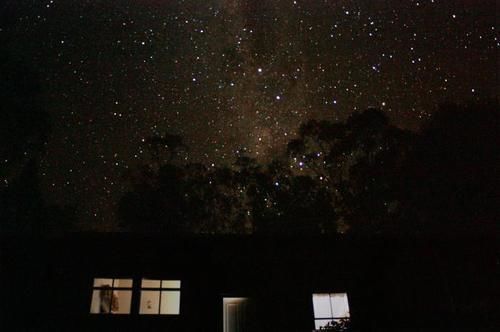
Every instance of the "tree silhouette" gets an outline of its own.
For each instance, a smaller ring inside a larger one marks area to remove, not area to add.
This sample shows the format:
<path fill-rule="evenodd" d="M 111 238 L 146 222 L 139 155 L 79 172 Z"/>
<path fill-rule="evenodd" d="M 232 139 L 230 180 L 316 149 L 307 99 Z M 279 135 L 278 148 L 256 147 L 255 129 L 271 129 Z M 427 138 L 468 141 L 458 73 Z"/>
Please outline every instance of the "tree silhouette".
<path fill-rule="evenodd" d="M 181 232 L 184 224 L 182 212 L 183 208 L 182 190 L 183 182 L 183 170 L 179 167 L 170 164 L 161 166 L 157 173 L 148 174 L 147 182 L 137 183 L 133 189 L 125 194 L 119 202 L 118 213 L 123 226 L 133 231 L 168 231 Z"/>
<path fill-rule="evenodd" d="M 2 231 L 31 231 L 35 228 L 40 226 L 42 222 L 44 203 L 41 196 L 39 185 L 37 164 L 33 161 L 29 161 L 24 167 L 20 175 L 14 179 L 13 183 L 0 193 L 0 210 Z"/>
<path fill-rule="evenodd" d="M 30 160 L 27 164 L 24 165 L 20 174 L 14 178 L 10 185 L 0 191 L 0 232 L 28 232 L 38 234 L 49 234 L 76 230 L 76 210 L 72 206 L 61 207 L 53 205 L 48 205 L 41 192 L 38 173 L 38 165 L 34 160 Z"/>
<path fill-rule="evenodd" d="M 495 220 L 496 210 L 498 161 L 495 144 L 498 140 L 498 106 L 494 103 L 489 106 L 467 108 L 452 106 L 442 108 L 424 128 L 421 133 L 414 133 L 392 126 L 384 113 L 374 109 L 352 114 L 345 122 L 335 123 L 311 120 L 301 125 L 297 138 L 290 141 L 287 147 L 288 159 L 277 159 L 267 164 L 262 164 L 245 154 L 239 155 L 232 166 L 212 168 L 199 164 L 174 165 L 174 158 L 157 158 L 158 168 L 144 167 L 139 180 L 134 182 L 132 190 L 121 199 L 119 214 L 125 227 L 132 229 L 204 233 L 320 234 L 342 232 L 375 234 L 388 233 L 454 232 L 457 225 L 489 225 Z M 180 146 L 181 139 L 177 138 L 169 147 Z M 153 141 L 158 146 L 164 146 L 165 141 Z M 157 149 L 151 152 L 157 157 Z"/>
<path fill-rule="evenodd" d="M 9 181 L 19 174 L 24 165 L 31 159 L 37 158 L 43 147 L 50 129 L 50 120 L 48 114 L 40 103 L 40 88 L 38 76 L 35 71 L 25 64 L 9 56 L 8 52 L 1 52 L 0 57 L 0 99 L 0 143 L 0 179 Z"/>
<path fill-rule="evenodd" d="M 395 216 L 396 210 L 399 204 L 397 194 L 397 180 L 401 172 L 400 167 L 405 156 L 410 149 L 413 137 L 410 133 L 392 126 L 385 115 L 380 110 L 369 109 L 361 113 L 355 113 L 349 117 L 345 123 L 337 123 L 310 121 L 302 125 L 299 131 L 299 137 L 289 143 L 288 150 L 293 162 L 319 181 L 329 193 L 331 202 L 339 219 L 340 231 L 354 227 L 358 231 L 377 232 L 390 225 Z"/>
<path fill-rule="evenodd" d="M 499 126 L 499 109 L 497 101 L 485 104 L 455 105 L 442 105 L 439 110 L 423 128 L 413 152 L 407 160 L 403 187 L 406 204 L 407 219 L 421 231 L 445 232 L 461 230 L 467 232 L 472 230 L 491 229 L 498 218 L 498 187 L 499 162 L 498 158 Z"/>
<path fill-rule="evenodd" d="M 0 122 L 0 232 L 31 232 L 39 234 L 73 230 L 76 224 L 76 215 L 74 207 L 60 207 L 48 204 L 45 199 L 40 187 L 38 169 L 38 161 L 44 150 L 44 146 L 51 128 L 49 115 L 43 107 L 40 98 L 40 86 L 38 76 L 34 70 L 20 61 L 9 56 L 8 52 L 2 52 L 0 58 Z"/>

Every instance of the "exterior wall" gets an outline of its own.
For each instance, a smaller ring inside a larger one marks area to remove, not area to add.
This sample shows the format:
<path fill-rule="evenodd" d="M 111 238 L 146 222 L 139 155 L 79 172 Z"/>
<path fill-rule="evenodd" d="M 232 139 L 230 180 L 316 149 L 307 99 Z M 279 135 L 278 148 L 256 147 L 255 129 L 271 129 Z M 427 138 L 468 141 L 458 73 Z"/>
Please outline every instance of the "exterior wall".
<path fill-rule="evenodd" d="M 395 331 L 412 328 L 419 331 L 467 328 L 494 325 L 495 294 L 486 285 L 493 285 L 496 265 L 495 244 L 482 241 L 464 246 L 463 241 L 446 243 L 393 241 L 369 241 L 333 239 L 205 238 L 132 237 L 125 235 L 75 235 L 70 238 L 45 240 L 7 238 L 2 242 L 1 261 L 1 330 L 64 330 L 103 331 L 115 330 L 156 331 L 222 331 L 222 296 L 242 296 L 250 298 L 253 318 L 248 331 L 313 331 L 312 293 L 329 292 L 347 292 L 353 324 L 360 331 Z M 93 277 L 134 278 L 136 286 L 141 277 L 181 280 L 181 313 L 178 317 L 138 315 L 139 288 L 135 287 L 131 315 L 93 315 L 89 313 Z"/>

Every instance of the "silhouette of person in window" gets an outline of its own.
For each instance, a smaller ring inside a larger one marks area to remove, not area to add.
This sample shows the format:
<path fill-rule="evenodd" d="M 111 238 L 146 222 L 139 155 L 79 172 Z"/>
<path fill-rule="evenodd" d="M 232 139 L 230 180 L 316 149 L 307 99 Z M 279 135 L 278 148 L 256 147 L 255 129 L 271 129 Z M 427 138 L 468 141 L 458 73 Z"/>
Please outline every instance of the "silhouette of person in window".
<path fill-rule="evenodd" d="M 102 289 L 100 291 L 100 313 L 114 313 L 118 311 L 119 309 L 118 297 L 117 296 L 113 291 L 109 285 L 104 285 Z"/>

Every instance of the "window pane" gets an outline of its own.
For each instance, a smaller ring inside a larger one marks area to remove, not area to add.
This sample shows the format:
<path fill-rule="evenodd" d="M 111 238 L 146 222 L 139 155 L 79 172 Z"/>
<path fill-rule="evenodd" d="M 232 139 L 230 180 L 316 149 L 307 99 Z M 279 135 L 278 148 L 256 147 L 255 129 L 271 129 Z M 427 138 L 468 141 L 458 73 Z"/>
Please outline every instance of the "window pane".
<path fill-rule="evenodd" d="M 318 330 L 323 327 L 325 327 L 328 323 L 332 321 L 331 319 L 318 319 L 320 320 L 315 320 L 315 329 Z"/>
<path fill-rule="evenodd" d="M 118 288 L 116 287 L 123 288 L 132 288 L 133 282 L 133 280 L 131 279 L 114 279 L 114 286 L 112 287 Z"/>
<path fill-rule="evenodd" d="M 180 291 L 162 291 L 161 296 L 161 309 L 160 313 L 162 314 L 179 315 L 180 311 Z"/>
<path fill-rule="evenodd" d="M 113 279 L 109 278 L 95 278 L 94 281 L 94 287 L 101 287 L 105 286 L 112 287 Z"/>
<path fill-rule="evenodd" d="M 160 280 L 146 279 L 142 279 L 141 287 L 144 288 L 160 288 Z"/>
<path fill-rule="evenodd" d="M 181 280 L 163 280 L 162 283 L 162 288 L 169 288 L 176 289 L 180 289 Z"/>
<path fill-rule="evenodd" d="M 160 291 L 141 291 L 140 309 L 139 312 L 141 314 L 158 314 L 159 312 L 159 307 Z"/>
<path fill-rule="evenodd" d="M 103 313 L 109 313 L 110 306 L 105 306 L 101 307 L 101 290 L 94 290 L 92 293 L 92 297 L 91 304 L 90 313 L 96 314 Z"/>
<path fill-rule="evenodd" d="M 112 313 L 119 314 L 130 314 L 131 305 L 132 291 L 126 290 L 117 290 L 113 292 L 113 294 Z"/>
<path fill-rule="evenodd" d="M 112 288 L 108 287 L 107 288 L 95 289 L 93 293 L 91 305 L 91 313 L 113 313 L 118 310 L 119 302 L 117 292 L 112 290 Z M 131 297 L 131 291 L 127 291 L 130 293 Z"/>
<path fill-rule="evenodd" d="M 330 294 L 331 305 L 332 311 L 332 315 L 331 317 L 339 318 L 350 317 L 349 310 L 348 300 L 347 295 L 346 293 L 338 293 L 334 294 Z"/>
<path fill-rule="evenodd" d="M 330 305 L 330 295 L 328 294 L 313 294 L 313 301 L 314 317 L 317 318 L 333 318 Z"/>

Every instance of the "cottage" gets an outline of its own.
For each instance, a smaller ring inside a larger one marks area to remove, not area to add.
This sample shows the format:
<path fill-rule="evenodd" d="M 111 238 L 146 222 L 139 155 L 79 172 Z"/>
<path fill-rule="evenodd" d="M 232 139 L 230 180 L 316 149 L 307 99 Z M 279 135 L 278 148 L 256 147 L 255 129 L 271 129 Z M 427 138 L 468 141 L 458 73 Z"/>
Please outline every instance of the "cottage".
<path fill-rule="evenodd" d="M 51 239 L 3 238 L 1 255 L 2 277 L 1 326 L 14 327 L 13 331 L 35 330 L 82 331 L 216 331 L 224 332 L 255 331 L 315 331 L 329 324 L 348 326 L 350 331 L 400 331 L 411 327 L 420 331 L 455 330 L 461 327 L 494 326 L 495 295 L 484 285 L 492 285 L 496 263 L 494 243 L 486 241 L 453 241 L 445 242 L 408 240 L 327 238 L 203 237 L 172 237 L 159 235 L 99 234 L 81 234 Z"/>

